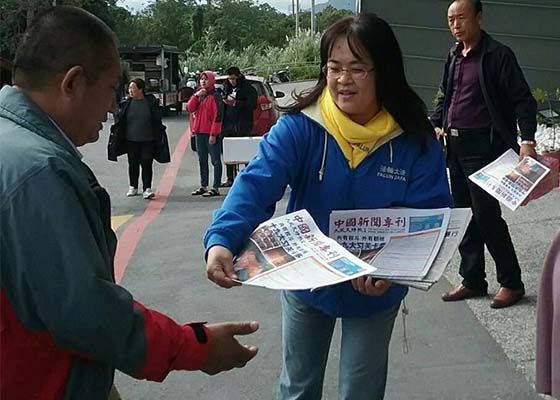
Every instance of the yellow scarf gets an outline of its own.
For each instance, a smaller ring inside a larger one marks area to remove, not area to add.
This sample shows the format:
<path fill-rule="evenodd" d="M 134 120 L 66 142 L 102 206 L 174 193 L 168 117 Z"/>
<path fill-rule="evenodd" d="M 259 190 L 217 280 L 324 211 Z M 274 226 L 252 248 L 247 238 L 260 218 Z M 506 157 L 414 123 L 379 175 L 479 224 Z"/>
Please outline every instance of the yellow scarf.
<path fill-rule="evenodd" d="M 387 111 L 383 109 L 364 125 L 359 124 L 353 121 L 342 111 L 338 107 L 334 101 L 328 89 L 329 88 L 325 88 L 319 100 L 321 114 L 327 131 L 333 136 L 340 147 L 348 162 L 351 168 L 355 168 L 372 152 L 380 145 L 387 136 L 400 129 L 399 125 Z"/>

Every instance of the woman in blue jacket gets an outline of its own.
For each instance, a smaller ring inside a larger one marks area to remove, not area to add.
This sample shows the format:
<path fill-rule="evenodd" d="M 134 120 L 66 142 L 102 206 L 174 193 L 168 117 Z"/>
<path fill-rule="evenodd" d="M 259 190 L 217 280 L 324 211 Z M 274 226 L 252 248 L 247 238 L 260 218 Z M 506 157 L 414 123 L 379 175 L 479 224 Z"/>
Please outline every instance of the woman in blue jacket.
<path fill-rule="evenodd" d="M 207 255 L 208 278 L 222 287 L 235 287 L 232 259 L 258 224 L 270 218 L 289 184 L 291 189 L 287 212 L 306 208 L 323 232 L 328 234 L 329 216 L 333 210 L 386 208 L 391 207 L 432 208 L 451 206 L 443 152 L 427 119 L 425 106 L 406 81 L 400 48 L 389 25 L 373 14 L 363 13 L 339 21 L 326 30 L 321 39 L 321 74 L 314 88 L 297 97 L 286 113 L 262 140 L 257 155 L 238 177 L 220 209 L 216 211 L 204 239 Z M 283 345 L 283 366 L 277 393 L 279 399 L 320 399 L 326 363 L 336 318 L 342 318 L 342 339 L 340 355 L 339 399 L 383 399 L 386 384 L 389 342 L 398 308 L 407 291 L 405 287 L 369 277 L 360 277 L 351 281 L 314 291 L 282 291 Z"/>

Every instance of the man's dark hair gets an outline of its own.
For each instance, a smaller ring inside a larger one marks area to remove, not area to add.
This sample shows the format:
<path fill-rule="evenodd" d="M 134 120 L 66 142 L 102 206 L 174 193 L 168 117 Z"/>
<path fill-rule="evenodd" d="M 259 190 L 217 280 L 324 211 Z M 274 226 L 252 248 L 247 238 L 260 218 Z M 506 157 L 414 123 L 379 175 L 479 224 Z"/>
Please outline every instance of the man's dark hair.
<path fill-rule="evenodd" d="M 239 77 L 241 74 L 241 72 L 239 68 L 234 66 L 229 68 L 228 68 L 226 72 L 227 75 L 235 75 Z"/>
<path fill-rule="evenodd" d="M 139 78 L 135 78 L 131 80 L 130 83 L 134 82 L 138 89 L 145 93 L 145 82 L 143 79 Z"/>
<path fill-rule="evenodd" d="M 428 119 L 425 104 L 409 85 L 405 75 L 403 59 L 400 47 L 394 34 L 388 23 L 372 13 L 360 13 L 342 19 L 330 26 L 322 35 L 320 46 L 320 73 L 318 82 L 313 88 L 300 95 L 295 95 L 295 103 L 286 107 L 280 107 L 281 111 L 297 112 L 317 101 L 327 84 L 327 79 L 324 70 L 335 42 L 340 38 L 345 38 L 352 52 L 357 59 L 363 60 L 366 55 L 373 61 L 377 103 L 389 112 L 404 131 L 417 137 L 423 144 L 426 137 L 434 131 Z"/>
<path fill-rule="evenodd" d="M 479 14 L 478 13 L 483 11 L 483 7 L 482 2 L 481 0 L 468 0 L 468 1 L 471 5 L 472 10 L 473 10 L 475 15 Z M 450 5 L 458 1 L 463 1 L 461 0 L 455 0 L 451 2 Z"/>
<path fill-rule="evenodd" d="M 24 34 L 16 52 L 13 69 L 14 84 L 29 89 L 40 89 L 49 85 L 55 75 L 65 72 L 71 68 L 78 65 L 83 67 L 88 80 L 91 84 L 96 81 L 100 73 L 106 70 L 115 62 L 117 43 L 116 37 L 109 27 L 97 17 L 82 9 L 68 6 L 56 6 L 48 9 L 36 17 L 31 25 Z"/>

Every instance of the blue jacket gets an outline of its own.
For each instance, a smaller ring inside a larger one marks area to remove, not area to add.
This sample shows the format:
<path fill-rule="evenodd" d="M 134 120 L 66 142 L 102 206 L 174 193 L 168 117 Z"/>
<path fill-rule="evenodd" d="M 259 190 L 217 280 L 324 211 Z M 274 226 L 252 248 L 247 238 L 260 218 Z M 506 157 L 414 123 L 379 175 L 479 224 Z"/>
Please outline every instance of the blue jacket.
<path fill-rule="evenodd" d="M 287 213 L 306 208 L 324 234 L 328 234 L 330 213 L 334 210 L 387 208 L 392 207 L 427 208 L 447 207 L 452 205 L 442 148 L 436 140 L 430 137 L 422 153 L 420 144 L 400 130 L 393 133 L 355 169 L 350 168 L 344 155 L 334 139 L 324 128 L 318 107 L 314 106 L 301 113 L 284 115 L 262 140 L 257 154 L 237 178 L 221 208 L 214 213 L 214 220 L 207 230 L 204 240 L 206 250 L 215 245 L 223 245 L 236 254 L 255 228 L 274 214 L 276 202 L 281 199 L 287 186 L 291 187 Z M 316 308 L 332 316 L 347 317 L 365 317 L 399 303 L 407 292 L 407 288 L 394 284 L 383 296 L 373 297 L 361 295 L 347 282 L 313 291 L 298 291 L 299 295 L 305 298 Z M 387 173 L 387 167 L 398 169 L 399 174 Z"/>

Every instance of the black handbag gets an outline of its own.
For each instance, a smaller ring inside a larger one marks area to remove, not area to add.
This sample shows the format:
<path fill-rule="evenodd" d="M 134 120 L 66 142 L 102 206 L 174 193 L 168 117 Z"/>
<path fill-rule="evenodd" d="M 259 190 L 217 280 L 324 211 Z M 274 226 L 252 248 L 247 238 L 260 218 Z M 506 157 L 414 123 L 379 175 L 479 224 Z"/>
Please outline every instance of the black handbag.
<path fill-rule="evenodd" d="M 160 163 L 170 163 L 170 153 L 169 148 L 168 139 L 165 126 L 161 125 L 160 132 L 156 140 L 155 153 L 155 160 Z"/>
<path fill-rule="evenodd" d="M 119 137 L 118 130 L 118 125 L 112 125 L 108 141 L 107 150 L 108 160 L 117 162 L 118 155 L 119 156 L 126 153 L 127 151 L 126 145 L 126 141 L 122 141 Z"/>

